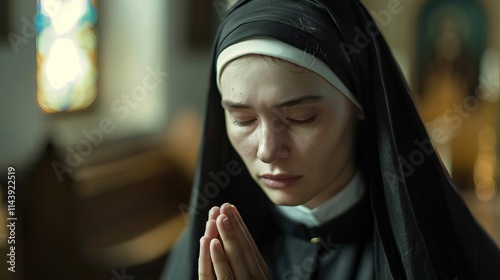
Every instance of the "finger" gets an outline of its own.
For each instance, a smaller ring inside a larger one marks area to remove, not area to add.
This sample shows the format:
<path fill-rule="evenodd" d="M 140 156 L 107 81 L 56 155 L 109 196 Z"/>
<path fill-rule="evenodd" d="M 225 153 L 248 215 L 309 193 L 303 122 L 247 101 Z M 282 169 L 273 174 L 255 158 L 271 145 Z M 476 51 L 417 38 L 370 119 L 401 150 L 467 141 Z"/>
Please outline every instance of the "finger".
<path fill-rule="evenodd" d="M 199 280 L 215 280 L 215 274 L 210 254 L 210 239 L 206 238 L 207 237 L 202 237 L 200 240 L 200 252 L 198 262 L 198 268 Z"/>
<path fill-rule="evenodd" d="M 208 217 L 208 220 L 206 224 L 206 227 L 204 235 L 210 239 L 210 240 L 216 238 L 220 238 L 220 236 L 217 228 L 215 224 L 215 221 L 218 215 L 220 215 L 220 208 L 216 206 L 210 209 Z"/>
<path fill-rule="evenodd" d="M 215 238 L 219 238 L 220 236 L 216 225 L 216 221 L 212 219 L 211 219 L 206 222 L 206 227 L 204 235 L 206 237 L 210 240 Z"/>
<path fill-rule="evenodd" d="M 208 218 L 209 220 L 211 219 L 216 220 L 217 216 L 220 215 L 220 208 L 216 206 L 215 206 L 211 208 L 209 212 Z"/>
<path fill-rule="evenodd" d="M 235 279 L 235 276 L 229 264 L 224 251 L 222 245 L 218 239 L 212 239 L 210 243 L 210 251 L 211 261 L 213 264 L 214 269 L 217 279 Z"/>
<path fill-rule="evenodd" d="M 230 207 L 231 211 L 234 215 L 240 226 L 243 230 L 248 241 L 251 245 L 251 247 L 253 250 L 257 260 L 260 268 L 261 268 L 264 275 L 268 275 L 267 274 L 268 269 L 266 264 L 256 245 L 254 240 L 242 218 L 236 206 L 232 205 Z"/>
<path fill-rule="evenodd" d="M 217 227 L 221 236 L 221 240 L 223 244 L 226 257 L 231 268 L 235 276 L 238 280 L 243 279 L 249 279 L 250 273 L 248 270 L 248 263 L 246 259 L 245 253 L 242 249 L 239 238 L 234 231 L 234 225 L 231 224 L 229 219 L 226 215 L 222 214 L 216 219 Z"/>
<path fill-rule="evenodd" d="M 221 215 L 227 215 L 231 224 L 233 227 L 233 231 L 239 241 L 239 245 L 246 260 L 246 264 L 250 273 L 253 278 L 261 279 L 266 277 L 267 273 L 267 268 L 263 260 L 259 263 L 259 258 L 262 259 L 259 251 L 255 244 L 251 235 L 245 231 L 246 227 L 244 221 L 239 222 L 233 210 L 233 206 L 229 204 L 224 204 L 221 208 Z"/>

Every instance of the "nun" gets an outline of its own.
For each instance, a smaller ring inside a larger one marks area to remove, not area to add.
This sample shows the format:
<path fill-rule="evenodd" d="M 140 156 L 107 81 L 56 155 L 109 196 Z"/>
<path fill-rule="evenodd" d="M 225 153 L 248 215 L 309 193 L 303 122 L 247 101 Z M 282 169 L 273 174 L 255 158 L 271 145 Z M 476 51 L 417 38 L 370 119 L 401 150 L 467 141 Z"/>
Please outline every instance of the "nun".
<path fill-rule="evenodd" d="M 189 210 L 189 225 L 169 256 L 162 279 L 336 279 L 500 279 L 500 252 L 497 246 L 472 217 L 435 151 L 418 114 L 404 78 L 378 28 L 359 0 L 241 0 L 232 6 L 221 22 L 214 43 L 203 136 Z"/>

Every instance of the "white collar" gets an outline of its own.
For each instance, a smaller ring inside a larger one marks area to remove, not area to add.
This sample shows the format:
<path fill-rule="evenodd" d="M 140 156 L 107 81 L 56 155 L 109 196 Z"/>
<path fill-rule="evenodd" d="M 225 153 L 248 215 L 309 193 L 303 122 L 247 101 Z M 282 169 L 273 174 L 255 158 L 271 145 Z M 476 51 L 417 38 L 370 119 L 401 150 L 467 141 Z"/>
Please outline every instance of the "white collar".
<path fill-rule="evenodd" d="M 341 215 L 359 201 L 365 192 L 365 185 L 361 174 L 358 170 L 348 184 L 338 193 L 314 209 L 310 209 L 304 205 L 292 206 L 286 206 L 276 205 L 278 211 L 291 220 L 301 223 L 309 227 L 315 227 Z"/>

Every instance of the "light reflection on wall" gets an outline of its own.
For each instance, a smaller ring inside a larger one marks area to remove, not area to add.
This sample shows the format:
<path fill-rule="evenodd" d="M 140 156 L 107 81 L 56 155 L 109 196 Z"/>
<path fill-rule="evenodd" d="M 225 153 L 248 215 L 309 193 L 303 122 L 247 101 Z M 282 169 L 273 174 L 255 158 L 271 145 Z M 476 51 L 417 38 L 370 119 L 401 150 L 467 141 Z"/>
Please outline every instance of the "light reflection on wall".
<path fill-rule="evenodd" d="M 97 51 L 97 40 L 94 28 L 97 18 L 97 13 L 94 0 L 37 0 L 37 13 L 35 21 L 35 25 L 37 32 L 37 71 L 36 75 L 37 85 L 37 101 L 42 110 L 49 113 L 80 110 L 86 108 L 95 100 L 97 84 L 97 71 L 96 67 Z"/>

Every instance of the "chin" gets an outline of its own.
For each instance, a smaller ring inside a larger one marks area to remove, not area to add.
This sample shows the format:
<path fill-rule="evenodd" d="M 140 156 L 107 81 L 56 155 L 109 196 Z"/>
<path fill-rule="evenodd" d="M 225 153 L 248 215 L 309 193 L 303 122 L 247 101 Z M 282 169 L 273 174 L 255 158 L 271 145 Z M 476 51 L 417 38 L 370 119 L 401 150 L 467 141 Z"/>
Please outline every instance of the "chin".
<path fill-rule="evenodd" d="M 309 200 L 304 200 L 304 196 L 297 195 L 283 194 L 278 194 L 266 192 L 266 194 L 269 199 L 272 203 L 276 205 L 287 206 L 296 206 L 304 204 Z"/>
<path fill-rule="evenodd" d="M 283 206 L 295 206 L 302 205 L 301 203 L 285 202 L 277 201 L 273 201 L 272 200 L 273 204 Z"/>

